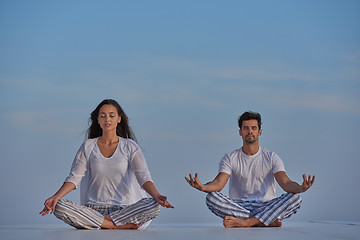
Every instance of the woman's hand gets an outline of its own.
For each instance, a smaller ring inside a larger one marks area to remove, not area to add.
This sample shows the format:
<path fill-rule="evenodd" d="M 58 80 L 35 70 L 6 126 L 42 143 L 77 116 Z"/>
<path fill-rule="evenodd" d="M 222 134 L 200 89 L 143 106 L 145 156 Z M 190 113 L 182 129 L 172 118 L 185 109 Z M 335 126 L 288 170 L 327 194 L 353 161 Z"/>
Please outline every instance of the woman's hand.
<path fill-rule="evenodd" d="M 51 197 L 46 200 L 44 204 L 45 205 L 44 209 L 39 213 L 43 215 L 43 216 L 48 214 L 48 213 L 52 214 L 54 211 L 57 203 L 59 199 L 60 199 L 63 197 L 75 188 L 76 186 L 74 183 L 70 182 L 64 182 L 60 189 Z"/>
<path fill-rule="evenodd" d="M 163 207 L 170 208 L 175 208 L 167 201 L 167 197 L 160 194 L 157 190 L 155 186 L 152 181 L 146 181 L 142 186 L 147 193 L 152 196 L 155 201 Z"/>
<path fill-rule="evenodd" d="M 44 206 L 45 204 L 44 209 L 38 214 L 42 214 L 44 216 L 50 213 L 51 215 L 54 212 L 56 205 L 59 199 L 54 196 L 53 196 L 49 198 L 45 201 Z"/>
<path fill-rule="evenodd" d="M 160 196 L 154 198 L 155 201 L 163 207 L 170 208 L 175 208 L 167 201 L 167 197 L 165 196 L 160 195 Z"/>

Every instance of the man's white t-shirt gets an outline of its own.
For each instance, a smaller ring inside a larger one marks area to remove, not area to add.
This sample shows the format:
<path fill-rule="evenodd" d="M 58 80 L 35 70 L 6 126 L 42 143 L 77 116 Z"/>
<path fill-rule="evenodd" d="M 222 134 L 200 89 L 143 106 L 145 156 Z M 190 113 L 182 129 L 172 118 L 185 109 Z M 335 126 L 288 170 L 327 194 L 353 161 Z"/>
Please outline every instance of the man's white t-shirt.
<path fill-rule="evenodd" d="M 285 171 L 283 162 L 278 155 L 265 149 L 265 148 L 260 147 L 258 152 L 253 155 L 246 155 L 242 150 L 242 148 L 236 150 L 224 156 L 219 165 L 219 172 L 223 172 L 229 174 L 230 176 L 229 195 L 231 199 L 238 200 L 256 200 L 265 201 L 270 200 L 276 197 L 276 188 L 274 174 L 280 171 Z"/>
<path fill-rule="evenodd" d="M 81 182 L 80 193 L 80 200 L 81 204 L 107 205 L 115 205 L 126 206 L 134 203 L 147 196 L 141 186 L 148 181 L 152 181 L 145 159 L 139 146 L 132 140 L 119 137 L 119 143 L 113 155 L 109 158 L 105 158 L 100 151 L 97 142 L 98 138 L 90 139 L 83 143 L 75 157 L 71 170 L 70 175 L 66 178 L 65 182 L 71 182 L 77 185 Z"/>

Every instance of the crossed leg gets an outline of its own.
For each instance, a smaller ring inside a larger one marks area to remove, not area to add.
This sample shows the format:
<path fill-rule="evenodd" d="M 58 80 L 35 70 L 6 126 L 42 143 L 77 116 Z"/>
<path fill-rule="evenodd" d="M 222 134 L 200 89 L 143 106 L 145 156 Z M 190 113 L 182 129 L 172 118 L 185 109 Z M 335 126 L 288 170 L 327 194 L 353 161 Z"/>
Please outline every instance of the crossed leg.
<path fill-rule="evenodd" d="M 239 227 L 281 227 L 282 225 L 281 219 L 284 219 L 289 217 L 296 213 L 300 206 L 301 202 L 300 196 L 296 194 L 286 193 L 279 197 L 269 201 L 263 202 L 248 202 L 240 203 L 233 200 L 218 192 L 210 192 L 206 198 L 206 203 L 209 209 L 216 215 L 223 219 L 223 223 L 226 228 Z"/>
<path fill-rule="evenodd" d="M 135 203 L 117 211 L 113 212 L 109 215 L 103 215 L 98 211 L 89 207 L 70 201 L 62 199 L 59 200 L 55 209 L 54 215 L 68 224 L 78 229 L 97 229 L 101 228 L 106 229 L 138 229 L 138 228 L 152 219 L 158 216 L 160 209 L 160 205 L 155 202 L 152 198 L 144 198 Z"/>

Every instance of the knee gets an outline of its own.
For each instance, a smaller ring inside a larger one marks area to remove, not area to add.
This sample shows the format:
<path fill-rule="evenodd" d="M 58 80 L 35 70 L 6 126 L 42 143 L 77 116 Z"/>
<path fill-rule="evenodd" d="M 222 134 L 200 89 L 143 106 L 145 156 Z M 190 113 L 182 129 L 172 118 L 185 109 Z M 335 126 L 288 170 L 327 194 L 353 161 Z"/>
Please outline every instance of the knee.
<path fill-rule="evenodd" d="M 139 203 L 141 203 L 143 205 L 147 206 L 151 206 L 152 210 L 156 212 L 160 212 L 160 204 L 156 202 L 153 198 L 144 198 L 139 201 Z"/>
<path fill-rule="evenodd" d="M 219 202 L 219 199 L 221 199 L 221 193 L 217 192 L 209 192 L 206 197 L 206 204 L 208 207 L 213 206 L 215 202 Z"/>
<path fill-rule="evenodd" d="M 144 212 L 145 218 L 152 219 L 153 219 L 159 216 L 160 212 L 160 207 L 162 206 L 158 203 L 152 198 L 145 198 L 139 201 L 143 202 L 141 203 L 143 204 L 142 209 L 144 209 Z"/>
<path fill-rule="evenodd" d="M 294 196 L 292 197 L 294 197 L 296 202 L 298 202 L 299 206 L 302 202 L 302 197 L 301 199 L 300 194 L 294 194 Z"/>
<path fill-rule="evenodd" d="M 154 210 L 158 215 L 160 211 L 160 204 L 158 203 L 153 199 L 151 199 L 152 201 L 151 200 L 151 204 L 153 207 Z"/>
<path fill-rule="evenodd" d="M 206 199 L 208 199 L 206 200 L 214 198 L 216 199 L 220 199 L 225 195 L 221 195 L 223 194 L 219 192 L 211 192 L 207 193 Z"/>
<path fill-rule="evenodd" d="M 300 196 L 300 194 L 295 193 L 297 194 L 291 193 L 292 197 L 295 201 L 300 201 L 301 203 L 302 200 Z"/>
<path fill-rule="evenodd" d="M 67 201 L 68 203 L 68 200 L 63 199 L 59 199 L 57 203 L 58 204 L 62 205 L 66 204 Z"/>
<path fill-rule="evenodd" d="M 206 196 L 206 202 L 207 206 L 208 204 L 211 200 L 210 199 L 214 197 L 213 192 L 209 192 Z"/>
<path fill-rule="evenodd" d="M 61 215 L 67 215 L 68 213 L 69 208 L 70 208 L 76 204 L 71 201 L 64 199 L 59 199 L 55 207 L 54 211 L 54 215 L 57 217 L 59 217 Z"/>
<path fill-rule="evenodd" d="M 302 200 L 300 196 L 300 194 L 294 193 L 285 193 L 285 194 L 290 201 L 299 205 L 301 204 Z"/>
<path fill-rule="evenodd" d="M 58 218 L 64 221 L 65 221 L 65 218 L 67 218 L 68 212 L 67 214 L 66 208 L 67 204 L 65 203 L 68 201 L 61 199 L 57 201 L 57 203 L 54 210 L 53 214 Z"/>
<path fill-rule="evenodd" d="M 137 202 L 145 205 L 151 205 L 155 204 L 153 205 L 157 204 L 159 205 L 155 200 L 154 198 L 143 198 Z"/>
<path fill-rule="evenodd" d="M 60 198 L 56 204 L 54 211 L 55 216 L 60 212 L 62 212 L 60 209 L 64 207 L 66 204 L 67 200 L 61 199 Z"/>
<path fill-rule="evenodd" d="M 156 204 L 155 208 L 154 206 L 154 211 L 157 217 L 160 213 L 160 205 L 158 204 Z"/>

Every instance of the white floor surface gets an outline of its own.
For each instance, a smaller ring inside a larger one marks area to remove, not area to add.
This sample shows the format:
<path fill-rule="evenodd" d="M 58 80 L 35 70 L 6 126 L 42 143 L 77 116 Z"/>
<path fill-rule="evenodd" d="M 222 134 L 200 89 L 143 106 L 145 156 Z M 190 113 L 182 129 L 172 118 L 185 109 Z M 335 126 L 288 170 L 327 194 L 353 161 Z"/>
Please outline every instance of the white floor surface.
<path fill-rule="evenodd" d="M 233 239 L 244 239 L 248 240 L 255 239 L 278 240 L 284 239 L 289 240 L 310 240 L 314 239 L 318 240 L 323 239 L 329 240 L 336 239 L 360 239 L 360 223 L 328 222 L 284 222 L 283 228 L 258 228 L 236 229 L 227 229 L 219 224 L 171 224 L 167 225 L 153 224 L 146 230 L 77 230 L 70 228 L 65 225 L 41 225 L 31 226 L 33 225 L 14 226 L 0 225 L 0 240 L 26 240 L 30 239 L 43 240 L 99 240 L 113 240 L 111 239 L 122 240 L 142 239 L 151 240 L 173 240 L 182 239 L 186 240 L 193 239 L 199 240 L 204 239 L 208 240 L 217 239 L 222 240 Z"/>

